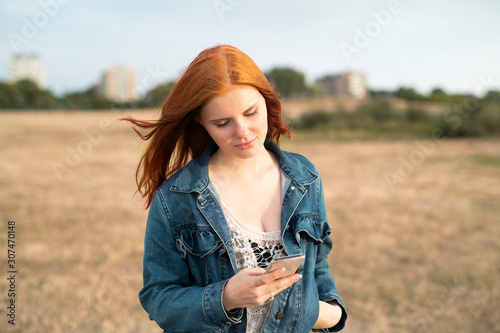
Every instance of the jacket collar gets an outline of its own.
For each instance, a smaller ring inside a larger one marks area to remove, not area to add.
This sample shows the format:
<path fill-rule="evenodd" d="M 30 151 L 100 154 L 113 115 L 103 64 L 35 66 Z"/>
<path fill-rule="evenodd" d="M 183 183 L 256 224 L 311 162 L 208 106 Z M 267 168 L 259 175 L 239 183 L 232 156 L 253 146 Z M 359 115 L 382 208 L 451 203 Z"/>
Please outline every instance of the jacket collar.
<path fill-rule="evenodd" d="M 177 192 L 196 192 L 200 193 L 205 191 L 210 185 L 208 170 L 209 158 L 218 148 L 213 141 L 205 150 L 202 155 L 191 161 L 183 168 L 178 171 L 174 176 L 173 183 L 169 190 Z M 319 177 L 314 168 L 309 161 L 309 169 L 305 162 L 305 158 L 298 158 L 301 156 L 281 150 L 278 145 L 268 138 L 265 139 L 265 147 L 276 154 L 279 160 L 281 169 L 291 180 L 301 186 L 309 184 L 313 182 Z"/>

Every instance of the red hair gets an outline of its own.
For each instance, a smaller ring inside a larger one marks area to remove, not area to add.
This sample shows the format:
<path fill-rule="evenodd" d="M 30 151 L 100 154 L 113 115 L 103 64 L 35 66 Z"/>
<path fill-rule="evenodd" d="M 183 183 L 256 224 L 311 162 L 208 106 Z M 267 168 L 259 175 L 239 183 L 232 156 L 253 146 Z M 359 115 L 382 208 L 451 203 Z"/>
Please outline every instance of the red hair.
<path fill-rule="evenodd" d="M 203 106 L 213 97 L 226 94 L 233 85 L 248 85 L 256 88 L 265 99 L 268 116 L 268 130 L 267 137 L 279 144 L 279 139 L 282 134 L 289 138 L 291 134 L 288 126 L 283 123 L 281 116 L 281 104 L 277 94 L 257 65 L 245 53 L 234 47 L 227 45 L 221 45 L 202 51 L 191 63 L 178 81 L 170 94 L 162 104 L 160 112 L 160 119 L 153 121 L 138 120 L 130 117 L 122 118 L 140 128 L 151 131 L 143 136 L 134 126 L 134 129 L 142 139 L 150 141 L 139 163 L 136 174 L 136 180 L 139 192 L 146 200 L 146 209 L 150 205 L 156 191 L 161 184 L 175 172 L 184 166 L 192 159 L 200 156 L 208 145 L 213 141 L 207 132 L 195 119 L 199 114 Z"/>

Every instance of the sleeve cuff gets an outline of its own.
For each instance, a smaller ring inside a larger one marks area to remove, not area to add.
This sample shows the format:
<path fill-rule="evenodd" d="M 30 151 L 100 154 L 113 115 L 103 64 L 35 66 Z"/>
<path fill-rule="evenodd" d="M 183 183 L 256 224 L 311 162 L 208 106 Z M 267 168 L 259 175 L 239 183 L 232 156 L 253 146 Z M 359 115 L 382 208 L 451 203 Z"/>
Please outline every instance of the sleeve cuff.
<path fill-rule="evenodd" d="M 326 329 L 314 329 L 313 332 L 337 332 L 343 329 L 345 326 L 347 318 L 347 312 L 343 303 L 341 299 L 339 298 L 334 298 L 329 300 L 325 300 L 325 302 L 332 304 L 336 304 L 340 306 L 342 311 L 342 314 L 340 319 L 338 323 L 334 326 L 330 328 Z"/>
<path fill-rule="evenodd" d="M 243 309 L 237 309 L 229 311 L 225 311 L 222 301 L 224 287 L 228 280 L 222 281 L 207 286 L 204 294 L 203 301 L 203 308 L 207 315 L 213 322 L 218 323 L 222 325 L 233 324 L 237 324 L 241 322 L 243 315 Z"/>

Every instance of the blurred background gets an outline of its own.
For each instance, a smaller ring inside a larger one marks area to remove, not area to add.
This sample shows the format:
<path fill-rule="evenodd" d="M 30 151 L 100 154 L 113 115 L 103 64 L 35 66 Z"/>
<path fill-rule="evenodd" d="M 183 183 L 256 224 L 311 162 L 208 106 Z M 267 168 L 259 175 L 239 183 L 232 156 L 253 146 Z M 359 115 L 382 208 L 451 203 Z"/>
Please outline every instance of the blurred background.
<path fill-rule="evenodd" d="M 2 269 L 0 273 L 0 331 L 25 332 L 159 332 L 137 301 L 142 281 L 142 243 L 147 212 L 135 190 L 135 169 L 144 145 L 129 126 L 118 120 L 125 115 L 151 120 L 181 74 L 201 50 L 219 44 L 230 44 L 241 49 L 257 63 L 282 97 L 283 113 L 295 130 L 294 140 L 283 142 L 283 148 L 304 154 L 316 164 L 322 176 L 335 247 L 329 259 L 332 271 L 350 314 L 345 332 L 500 332 L 500 278 L 500 140 L 500 45 L 498 41 L 500 3 L 492 0 L 468 1 L 267 1 L 257 0 L 161 1 L 29 0 L 0 2 L 0 194 Z M 15 230 L 16 296 L 9 295 L 8 239 Z M 16 306 L 14 323 L 7 307 L 14 298 Z"/>

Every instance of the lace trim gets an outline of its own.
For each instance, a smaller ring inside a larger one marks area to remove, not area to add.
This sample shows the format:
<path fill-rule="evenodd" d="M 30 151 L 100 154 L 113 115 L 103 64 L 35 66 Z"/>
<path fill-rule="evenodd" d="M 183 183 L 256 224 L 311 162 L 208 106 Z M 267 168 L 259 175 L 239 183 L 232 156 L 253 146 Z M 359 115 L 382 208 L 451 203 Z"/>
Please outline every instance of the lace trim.
<path fill-rule="evenodd" d="M 224 213 L 228 222 L 235 248 L 236 263 L 238 269 L 261 267 L 265 269 L 273 258 L 283 257 L 287 255 L 281 240 L 280 231 L 274 232 L 264 232 L 256 230 L 244 224 L 222 203 Z M 247 308 L 247 324 L 246 333 L 261 333 L 272 304 L 272 300 L 267 300 L 263 305 Z"/>
<path fill-rule="evenodd" d="M 241 222 L 231 211 L 224 203 L 222 203 L 223 209 L 226 216 L 231 224 L 239 230 L 246 236 L 253 241 L 265 246 L 271 243 L 275 244 L 276 242 L 281 240 L 281 232 L 279 231 L 265 232 L 257 230 Z"/>
<path fill-rule="evenodd" d="M 272 302 L 271 300 L 267 300 L 263 305 L 247 308 L 247 324 L 246 333 L 261 333 L 264 325 L 271 308 Z"/>

